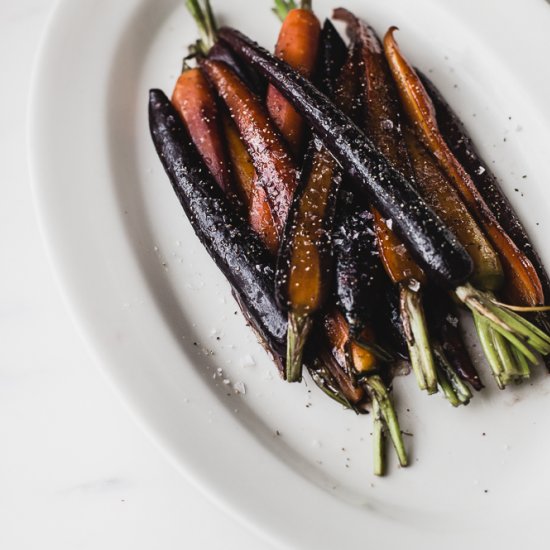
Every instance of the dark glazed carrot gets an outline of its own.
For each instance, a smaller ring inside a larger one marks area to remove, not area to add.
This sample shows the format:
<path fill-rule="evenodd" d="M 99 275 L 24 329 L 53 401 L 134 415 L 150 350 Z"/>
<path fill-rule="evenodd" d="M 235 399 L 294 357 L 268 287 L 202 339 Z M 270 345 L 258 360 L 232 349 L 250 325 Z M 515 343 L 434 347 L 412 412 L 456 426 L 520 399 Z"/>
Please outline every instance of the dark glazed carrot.
<path fill-rule="evenodd" d="M 391 27 L 384 37 L 384 49 L 405 109 L 412 123 L 430 151 L 437 159 L 441 166 L 460 194 L 464 202 L 476 218 L 498 252 L 504 269 L 506 280 L 506 293 L 516 305 L 535 306 L 543 304 L 544 296 L 541 282 L 533 265 L 526 255 L 519 249 L 503 229 L 477 189 L 471 177 L 459 162 L 446 143 L 439 130 L 432 102 L 416 72 L 403 56 L 393 36 L 396 27 Z"/>
<path fill-rule="evenodd" d="M 290 10 L 284 19 L 279 35 L 275 50 L 275 55 L 287 63 L 307 78 L 311 77 L 316 66 L 320 35 L 321 30 L 319 21 L 311 9 L 310 2 L 302 2 L 302 7 Z M 295 157 L 299 158 L 304 142 L 305 127 L 302 118 L 278 90 L 270 84 L 267 91 L 266 104 L 271 117 L 288 143 Z"/>
<path fill-rule="evenodd" d="M 276 294 L 282 308 L 288 310 L 287 363 L 287 380 L 294 381 L 301 379 L 302 363 L 302 353 L 312 325 L 314 316 L 323 306 L 332 280 L 331 238 L 336 199 L 342 177 L 340 168 L 333 157 L 315 137 L 311 142 L 303 165 L 300 180 L 288 218 L 277 261 Z M 337 73 L 346 60 L 346 47 L 332 24 L 327 19 L 323 28 L 321 42 L 324 64 L 321 68 L 325 85 L 332 89 L 333 85 L 328 81 L 329 73 Z"/>
<path fill-rule="evenodd" d="M 198 68 L 184 70 L 178 79 L 172 95 L 172 103 L 182 118 L 195 146 L 217 182 L 224 191 L 229 191 L 232 186 L 231 167 L 223 137 L 220 114 L 217 105 L 214 93 L 205 77 Z"/>
<path fill-rule="evenodd" d="M 159 90 L 150 90 L 149 119 L 151 134 L 161 161 L 170 179 L 174 189 L 198 237 L 231 284 L 236 294 L 256 322 L 255 328 L 278 357 L 286 345 L 286 319 L 276 304 L 273 293 L 274 281 L 274 270 L 271 257 L 263 244 L 230 202 L 211 176 L 190 140 L 186 130 L 169 99 Z"/>
<path fill-rule="evenodd" d="M 223 63 L 207 59 L 201 62 L 201 66 L 227 106 L 231 115 L 237 126 L 241 137 L 246 146 L 271 206 L 276 232 L 281 236 L 297 183 L 297 171 L 289 153 L 276 128 L 258 98 L 250 92 L 244 84 L 228 66 Z"/>

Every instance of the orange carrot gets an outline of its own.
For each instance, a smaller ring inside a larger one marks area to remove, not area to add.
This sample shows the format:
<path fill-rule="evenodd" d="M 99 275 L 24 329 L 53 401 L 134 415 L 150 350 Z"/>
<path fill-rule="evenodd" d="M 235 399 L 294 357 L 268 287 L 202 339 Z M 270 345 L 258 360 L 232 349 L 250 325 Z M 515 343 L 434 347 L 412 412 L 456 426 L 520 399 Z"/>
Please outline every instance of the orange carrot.
<path fill-rule="evenodd" d="M 251 226 L 258 234 L 270 252 L 276 256 L 279 246 L 279 235 L 269 200 L 265 191 L 261 184 L 256 180 L 253 187 L 252 198 L 249 214 L 249 221 Z"/>
<path fill-rule="evenodd" d="M 279 35 L 275 51 L 276 56 L 283 60 L 306 77 L 311 77 L 316 65 L 320 33 L 320 22 L 311 9 L 301 8 L 289 11 L 283 22 Z M 269 114 L 290 146 L 295 156 L 299 157 L 303 147 L 305 129 L 302 118 L 274 86 L 269 85 L 266 102 Z"/>
<path fill-rule="evenodd" d="M 220 117 L 215 96 L 200 68 L 186 69 L 178 79 L 173 92 L 172 103 L 181 116 L 196 147 L 217 182 L 223 190 L 227 192 L 231 191 L 232 183 L 231 165 L 228 158 L 226 145 L 224 141 Z"/>
<path fill-rule="evenodd" d="M 259 100 L 227 65 L 213 60 L 205 60 L 200 63 L 208 77 L 227 106 L 232 117 L 238 128 L 241 137 L 251 157 L 260 182 L 264 189 L 271 208 L 275 230 L 279 240 L 282 234 L 297 182 L 297 171 L 289 152 L 279 133 Z"/>
<path fill-rule="evenodd" d="M 260 182 L 251 158 L 245 146 L 233 121 L 228 117 L 224 117 L 224 129 L 238 194 L 248 214 L 250 224 L 272 254 L 276 255 L 279 244 L 279 238 L 273 216 L 271 206 L 265 191 Z"/>
<path fill-rule="evenodd" d="M 355 370 L 360 373 L 368 373 L 378 366 L 377 358 L 368 350 L 349 337 L 349 326 L 344 318 L 339 311 L 335 310 L 324 317 L 323 321 L 325 332 L 334 354 L 340 364 L 345 364 L 349 353 L 349 359 Z M 361 333 L 360 338 L 362 342 L 374 344 L 374 335 L 370 327 L 365 327 Z"/>
<path fill-rule="evenodd" d="M 453 183 L 468 208 L 478 221 L 500 257 L 506 277 L 506 294 L 516 305 L 536 306 L 545 302 L 541 283 L 535 268 L 528 258 L 514 243 L 501 226 L 477 189 L 472 179 L 456 158 L 444 140 L 439 130 L 432 102 L 416 72 L 403 56 L 393 36 L 395 30 L 392 26 L 384 37 L 384 49 L 406 112 L 427 147 L 436 158 L 444 172 Z"/>
<path fill-rule="evenodd" d="M 252 160 L 241 139 L 237 128 L 229 116 L 223 116 L 223 124 L 228 151 L 235 180 L 237 194 L 245 206 L 248 212 L 251 208 L 255 183 L 257 177 Z"/>

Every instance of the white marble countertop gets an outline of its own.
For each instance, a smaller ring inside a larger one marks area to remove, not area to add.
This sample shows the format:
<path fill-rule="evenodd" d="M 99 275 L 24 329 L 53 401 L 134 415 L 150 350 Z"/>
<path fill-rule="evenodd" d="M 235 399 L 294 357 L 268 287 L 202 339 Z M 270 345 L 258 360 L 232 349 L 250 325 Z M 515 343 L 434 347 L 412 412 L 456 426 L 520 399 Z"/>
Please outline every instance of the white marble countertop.
<path fill-rule="evenodd" d="M 7 550 L 40 549 L 68 550 L 81 549 L 121 550 L 180 549 L 268 549 L 267 545 L 212 505 L 203 495 L 181 476 L 137 426 L 102 376 L 82 343 L 65 309 L 48 264 L 35 218 L 30 190 L 26 156 L 26 110 L 32 64 L 53 0 L 0 0 L 0 63 L 3 72 L 0 107 L 0 177 L 4 197 L 0 204 L 0 232 L 2 263 L 0 278 L 0 438 L 3 444 L 0 453 L 0 547 Z"/>

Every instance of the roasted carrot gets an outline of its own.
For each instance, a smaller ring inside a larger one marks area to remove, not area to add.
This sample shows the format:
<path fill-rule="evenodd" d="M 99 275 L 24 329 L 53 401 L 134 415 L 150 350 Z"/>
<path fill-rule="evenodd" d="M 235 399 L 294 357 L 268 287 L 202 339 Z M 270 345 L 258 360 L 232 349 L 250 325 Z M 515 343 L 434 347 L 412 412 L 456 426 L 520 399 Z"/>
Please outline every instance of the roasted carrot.
<path fill-rule="evenodd" d="M 343 316 L 336 310 L 324 318 L 324 326 L 325 334 L 332 349 L 332 354 L 337 363 L 344 372 L 353 379 L 357 379 L 356 384 L 360 390 L 362 381 L 366 385 L 372 398 L 373 418 L 373 440 L 374 462 L 373 467 L 375 475 L 383 475 L 385 468 L 383 445 L 384 440 L 383 427 L 387 428 L 401 466 L 407 466 L 408 460 L 396 412 L 390 397 L 390 393 L 387 385 L 380 373 L 379 364 L 368 345 L 374 341 L 374 334 L 367 327 L 361 334 L 361 342 L 350 340 L 349 328 Z"/>
<path fill-rule="evenodd" d="M 178 119 L 175 109 L 163 92 L 151 89 L 149 103 L 149 117 L 151 134 L 159 156 L 181 203 L 197 235 L 233 287 L 235 293 L 255 321 L 255 328 L 277 356 L 286 348 L 286 319 L 276 304 L 273 291 L 274 283 L 274 271 L 272 259 L 258 237 L 251 229 L 213 179 L 191 142 L 182 121 Z"/>
<path fill-rule="evenodd" d="M 384 56 L 381 44 L 373 29 L 346 9 L 340 8 L 333 13 L 334 18 L 344 21 L 358 60 L 358 70 L 354 77 L 363 104 L 363 113 L 359 121 L 366 134 L 391 165 L 410 181 L 414 179 L 401 129 L 401 116 L 397 94 Z M 421 389 L 425 389 L 430 393 L 437 392 L 437 377 L 436 368 L 425 320 L 421 296 L 422 284 L 426 282 L 425 274 L 411 256 L 401 240 L 392 232 L 393 220 L 385 220 L 376 208 L 372 208 L 380 258 L 391 280 L 400 287 L 402 318 L 412 366 Z"/>
<path fill-rule="evenodd" d="M 406 113 L 413 128 L 460 196 L 465 205 L 477 221 L 497 253 L 503 268 L 507 295 L 527 308 L 537 309 L 544 298 L 541 282 L 532 263 L 505 232 L 475 186 L 474 182 L 453 154 L 440 133 L 432 102 L 417 74 L 401 53 L 393 36 L 395 28 L 391 27 L 384 38 L 385 52 Z M 509 381 L 529 377 L 528 362 L 537 363 L 531 347 L 545 356 L 550 354 L 550 336 L 496 300 L 492 292 L 482 292 L 468 283 L 455 288 L 455 295 L 472 311 L 481 343 L 498 385 L 503 389 Z M 478 259 L 485 263 L 485 268 L 496 273 L 494 262 L 488 260 L 488 246 L 478 248 Z M 463 219 L 456 219 L 455 230 L 465 225 Z M 456 212 L 447 212 L 451 216 L 456 216 Z M 492 277 L 485 277 L 485 283 Z"/>
<path fill-rule="evenodd" d="M 235 183 L 236 191 L 241 201 L 245 206 L 246 210 L 249 211 L 252 203 L 256 177 L 257 177 L 252 160 L 241 139 L 237 128 L 229 116 L 226 115 L 222 118 L 225 137 Z"/>
<path fill-rule="evenodd" d="M 505 273 L 506 294 L 512 299 L 514 304 L 528 306 L 537 306 L 543 304 L 544 296 L 541 282 L 533 265 L 526 255 L 519 249 L 503 229 L 481 196 L 470 176 L 456 158 L 441 135 L 438 127 L 432 102 L 417 74 L 401 53 L 393 35 L 396 28 L 392 26 L 384 37 L 384 49 L 407 115 L 430 151 L 436 157 L 442 168 L 458 190 L 463 200 L 486 233 L 495 249 L 498 251 Z"/>
<path fill-rule="evenodd" d="M 182 118 L 197 149 L 217 182 L 224 191 L 230 190 L 232 186 L 231 167 L 223 137 L 220 115 L 216 102 L 216 98 L 204 75 L 199 68 L 186 69 L 177 80 L 172 97 L 172 102 Z"/>
<path fill-rule="evenodd" d="M 270 251 L 275 254 L 278 244 L 278 227 L 273 222 L 272 209 L 264 189 L 258 189 L 259 178 L 251 158 L 239 134 L 239 129 L 226 113 L 219 113 L 213 92 L 201 69 L 187 69 L 179 80 L 174 96 L 184 115 L 184 120 L 189 120 L 188 129 L 196 146 L 217 180 L 223 178 L 223 189 L 228 190 L 229 184 L 233 184 L 230 194 L 236 195 L 245 206 L 248 213 L 251 226 L 260 236 Z M 203 6 L 199 0 L 187 0 L 186 5 L 196 22 L 202 38 L 196 42 L 191 50 L 199 61 L 206 57 L 229 68 L 255 90 L 259 80 L 249 67 L 243 66 L 230 50 L 224 44 L 217 41 L 217 26 L 209 0 L 204 0 Z M 201 84 L 192 86 L 183 84 L 192 77 Z M 206 108 L 197 100 L 205 97 Z M 208 132 L 215 123 L 216 131 Z M 193 93 L 195 88 L 205 93 Z"/>
<path fill-rule="evenodd" d="M 334 355 L 340 364 L 347 365 L 345 369 L 355 376 L 359 373 L 369 373 L 379 365 L 374 355 L 368 351 L 365 347 L 350 340 L 349 327 L 343 316 L 336 310 L 334 310 L 324 317 L 323 322 L 325 332 Z M 373 343 L 374 339 L 374 335 L 371 329 L 367 327 L 362 330 L 360 337 L 363 344 Z M 353 371 L 350 365 L 353 365 Z"/>
<path fill-rule="evenodd" d="M 441 217 L 465 247 L 472 259 L 474 266 L 471 281 L 475 286 L 484 290 L 495 291 L 501 287 L 504 278 L 499 257 L 482 231 L 464 204 L 458 192 L 441 170 L 436 160 L 419 140 L 414 132 L 410 127 L 406 127 L 404 134 L 410 159 L 414 170 L 417 186 L 423 197 Z"/>
<path fill-rule="evenodd" d="M 526 230 L 519 219 L 510 202 L 504 194 L 495 175 L 488 164 L 484 162 L 461 120 L 430 79 L 416 69 L 418 75 L 426 88 L 434 107 L 439 129 L 443 137 L 459 161 L 472 178 L 477 188 L 503 228 L 516 244 L 528 257 L 536 269 L 544 291 L 546 301 L 550 301 L 550 278 Z"/>
<path fill-rule="evenodd" d="M 537 271 L 544 293 L 546 303 L 550 302 L 550 277 L 526 230 L 510 202 L 504 194 L 496 177 L 489 166 L 481 157 L 472 139 L 469 135 L 463 123 L 432 81 L 426 75 L 415 69 L 426 89 L 433 103 L 439 128 L 443 137 L 459 161 L 472 178 L 477 188 L 501 225 L 520 250 L 525 253 Z M 538 311 L 533 314 L 534 323 L 541 329 L 550 332 L 550 313 L 546 311 Z M 550 370 L 550 355 L 544 359 L 548 370 Z"/>
<path fill-rule="evenodd" d="M 242 63 L 228 47 L 222 42 L 216 41 L 214 45 L 209 49 L 207 57 L 211 59 L 225 63 L 233 70 L 252 92 L 261 97 L 264 97 L 267 89 L 267 82 L 259 76 L 260 75 L 248 65 Z"/>
<path fill-rule="evenodd" d="M 242 140 L 234 123 L 230 117 L 224 117 L 224 128 L 238 196 L 245 206 L 250 225 L 260 236 L 262 240 L 272 254 L 276 254 L 279 246 L 279 236 L 273 215 L 271 206 L 265 191 L 260 182 L 251 158 Z"/>
<path fill-rule="evenodd" d="M 175 85 L 172 96 L 172 103 L 181 117 L 197 150 L 216 181 L 224 191 L 232 193 L 232 172 L 224 137 L 222 118 L 214 91 L 199 68 L 192 68 L 184 61 L 183 70 Z M 215 40 L 215 29 L 210 27 L 216 26 L 208 3 L 206 13 L 196 0 L 187 0 L 186 6 L 196 22 L 202 38 L 194 44 L 193 50 L 198 56 L 206 53 Z"/>
<path fill-rule="evenodd" d="M 227 106 L 251 157 L 261 184 L 264 188 L 271 207 L 277 235 L 281 236 L 297 183 L 297 171 L 293 161 L 275 126 L 269 117 L 259 99 L 251 93 L 243 83 L 227 65 L 208 59 L 201 62 L 201 66 Z"/>
<path fill-rule="evenodd" d="M 414 256 L 433 281 L 447 288 L 454 288 L 467 280 L 473 268 L 471 259 L 452 233 L 420 197 L 410 182 L 390 165 L 365 134 L 350 118 L 338 108 L 308 80 L 246 36 L 233 28 L 225 27 L 219 30 L 219 37 L 232 48 L 235 53 L 248 62 L 281 91 L 308 123 L 327 148 L 340 163 L 359 192 L 374 204 L 381 213 L 392 220 L 395 232 L 401 237 Z"/>
<path fill-rule="evenodd" d="M 333 17 L 346 23 L 348 32 L 355 46 L 359 67 L 357 78 L 363 100 L 364 113 L 361 119 L 361 125 L 374 144 L 392 165 L 410 180 L 413 174 L 401 132 L 400 116 L 396 94 L 383 53 L 379 39 L 371 28 L 346 9 L 340 8 L 333 11 Z M 424 273 L 410 255 L 402 242 L 391 229 L 392 220 L 386 221 L 374 207 L 375 229 L 377 233 L 381 258 L 389 276 L 395 284 L 405 283 L 412 279 L 422 282 L 426 280 Z"/>
<path fill-rule="evenodd" d="M 355 385 L 352 380 L 342 369 L 327 347 L 323 346 L 319 352 L 313 364 L 313 368 L 309 369 L 310 375 L 320 389 L 330 397 L 340 403 L 347 408 L 351 408 L 358 413 L 365 412 L 362 406 L 366 400 L 366 395 L 364 389 Z M 320 334 L 322 339 L 324 334 Z"/>
<path fill-rule="evenodd" d="M 301 355 L 314 315 L 322 308 L 331 281 L 330 242 L 331 229 L 335 200 L 341 179 L 341 175 L 333 159 L 325 150 L 321 149 L 307 153 L 309 167 L 305 173 L 306 179 L 299 189 L 286 229 L 277 266 L 276 286 L 282 307 L 288 310 L 289 324 L 287 366 L 289 377 L 297 379 L 301 377 Z"/>
<path fill-rule="evenodd" d="M 300 72 L 304 76 L 310 79 L 316 66 L 321 27 L 318 19 L 311 9 L 311 2 L 303 1 L 300 8 L 290 10 L 285 17 L 280 31 L 275 50 L 275 55 Z M 287 142 L 296 158 L 298 159 L 303 148 L 305 129 L 302 118 L 274 86 L 268 85 L 266 104 L 271 117 Z"/>
<path fill-rule="evenodd" d="M 315 316 L 323 306 L 332 282 L 331 240 L 336 201 L 342 176 L 340 168 L 332 156 L 315 137 L 309 145 L 301 172 L 301 176 L 286 225 L 277 261 L 276 291 L 281 307 L 288 311 L 287 362 L 287 380 L 292 381 L 301 380 L 303 350 Z M 346 47 L 333 25 L 327 19 L 322 30 L 321 47 L 325 63 L 321 68 L 321 73 L 338 72 L 346 60 Z M 330 89 L 334 86 L 323 78 Z"/>
<path fill-rule="evenodd" d="M 259 235 L 270 252 L 276 256 L 279 246 L 279 239 L 280 235 L 277 224 L 274 218 L 272 209 L 266 193 L 263 187 L 256 181 L 254 185 L 252 199 L 249 214 L 249 221 L 252 227 Z"/>

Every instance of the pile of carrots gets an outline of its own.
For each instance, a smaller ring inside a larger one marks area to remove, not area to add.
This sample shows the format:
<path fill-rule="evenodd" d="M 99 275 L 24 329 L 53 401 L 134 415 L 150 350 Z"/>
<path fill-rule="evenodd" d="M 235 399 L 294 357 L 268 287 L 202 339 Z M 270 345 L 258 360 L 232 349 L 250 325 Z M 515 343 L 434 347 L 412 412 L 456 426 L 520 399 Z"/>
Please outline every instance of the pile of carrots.
<path fill-rule="evenodd" d="M 459 324 L 459 310 L 470 311 L 495 381 L 502 388 L 529 378 L 531 366 L 550 355 L 548 307 L 543 304 L 550 294 L 550 280 L 527 235 L 487 166 L 479 157 L 461 122 L 432 83 L 405 59 L 390 28 L 381 41 L 373 28 L 344 8 L 335 9 L 333 18 L 345 23 L 350 43 L 346 44 L 329 20 L 321 24 L 308 1 L 276 0 L 274 11 L 282 21 L 274 56 L 234 29 L 218 27 L 208 0 L 187 0 L 187 7 L 197 23 L 201 38 L 192 45 L 170 100 L 159 90 L 151 90 L 149 108 L 151 133 L 160 158 L 194 230 L 231 284 L 236 300 L 288 382 L 299 382 L 304 366 L 321 389 L 333 399 L 357 412 L 373 411 L 374 472 L 381 476 L 385 470 L 385 438 L 390 437 L 402 467 L 408 461 L 390 391 L 396 363 L 409 360 L 420 388 L 431 394 L 440 391 L 454 407 L 466 403 L 484 386 L 465 346 Z"/>

